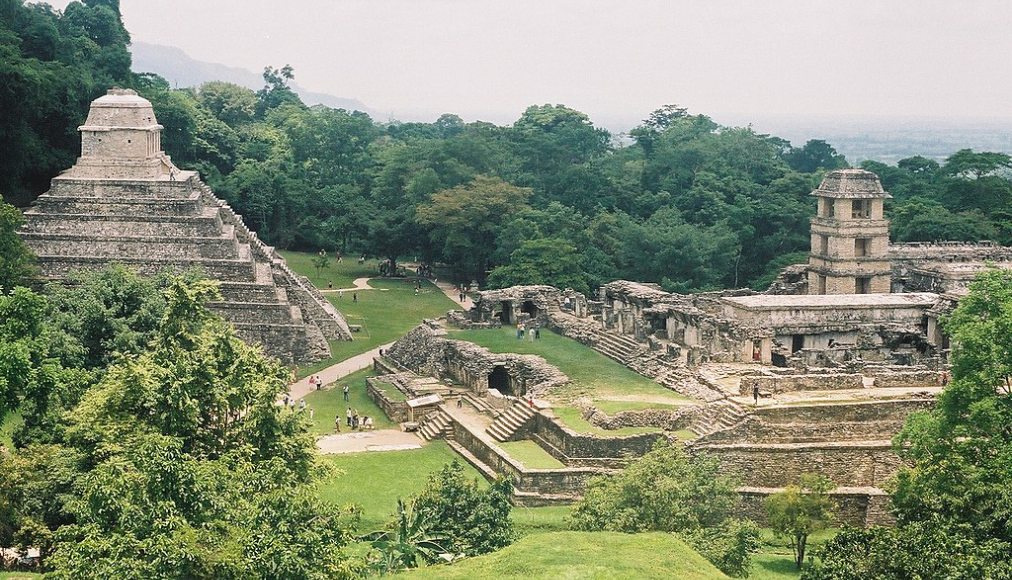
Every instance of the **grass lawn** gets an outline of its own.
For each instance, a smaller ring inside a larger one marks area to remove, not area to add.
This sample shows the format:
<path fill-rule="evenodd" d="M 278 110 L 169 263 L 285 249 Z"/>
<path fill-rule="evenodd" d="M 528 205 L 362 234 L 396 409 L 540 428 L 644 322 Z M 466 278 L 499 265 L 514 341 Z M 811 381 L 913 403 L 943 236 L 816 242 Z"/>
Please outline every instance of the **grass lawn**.
<path fill-rule="evenodd" d="M 532 534 L 497 552 L 461 561 L 452 565 L 436 566 L 416 570 L 403 574 L 406 578 L 431 579 L 602 579 L 612 580 L 616 578 L 702 580 L 728 578 L 701 556 L 673 535 L 662 533 L 627 534 L 610 532 L 573 532 L 569 531 Z"/>
<path fill-rule="evenodd" d="M 345 257 L 339 265 L 336 260 L 336 254 L 328 250 L 328 267 L 321 270 L 319 274 L 311 261 L 316 257 L 316 253 L 288 251 L 279 251 L 291 269 L 309 279 L 313 284 L 322 289 L 328 288 L 328 282 L 332 282 L 335 289 L 353 287 L 353 282 L 356 278 L 379 276 L 378 260 L 368 260 L 363 264 L 358 264 L 358 256 Z"/>
<path fill-rule="evenodd" d="M 392 384 L 377 380 L 375 382 L 376 388 L 384 394 L 389 400 L 400 402 L 408 400 L 405 393 Z"/>
<path fill-rule="evenodd" d="M 551 506 L 531 507 L 515 506 L 511 514 L 515 530 L 520 538 L 531 534 L 558 531 L 569 531 L 567 519 L 571 511 L 571 506 L 562 506 Z"/>
<path fill-rule="evenodd" d="M 473 342 L 497 353 L 535 354 L 541 356 L 549 363 L 557 367 L 571 379 L 572 384 L 556 395 L 561 400 L 572 400 L 579 397 L 588 397 L 595 401 L 601 400 L 675 405 L 692 401 L 688 398 L 666 388 L 576 341 L 547 330 L 543 328 L 540 341 L 516 340 L 515 328 L 505 327 L 500 329 L 456 331 L 451 333 L 452 338 Z"/>
<path fill-rule="evenodd" d="M 324 368 L 398 339 L 425 319 L 440 317 L 458 306 L 430 282 L 423 280 L 420 293 L 415 295 L 413 279 L 383 279 L 369 281 L 375 290 L 357 292 L 357 301 L 353 300 L 352 293 L 346 292 L 343 297 L 336 294 L 327 294 L 328 298 L 345 317 L 349 324 L 362 326 L 361 332 L 353 333 L 353 341 L 332 341 L 330 345 L 332 354 L 330 358 L 299 369 L 297 374 L 301 378 L 315 373 Z"/>
<path fill-rule="evenodd" d="M 362 530 L 369 531 L 379 528 L 388 521 L 396 509 L 397 498 L 408 499 L 423 489 L 430 475 L 455 459 L 462 463 L 469 477 L 476 477 L 485 485 L 482 476 L 462 459 L 443 440 L 434 440 L 420 449 L 409 450 L 329 455 L 323 456 L 323 460 L 338 468 L 343 472 L 332 477 L 320 487 L 319 494 L 323 500 L 342 505 L 357 504 L 363 507 Z"/>
<path fill-rule="evenodd" d="M 770 528 L 762 528 L 762 546 L 759 553 L 753 556 L 753 565 L 749 580 L 795 580 L 800 577 L 800 572 L 796 569 L 792 551 L 784 540 L 777 538 Z M 839 529 L 831 528 L 812 534 L 808 540 L 807 553 L 811 554 L 814 548 L 820 546 L 832 538 L 838 533 Z"/>
<path fill-rule="evenodd" d="M 324 435 L 334 433 L 334 417 L 340 415 L 342 422 L 342 430 L 347 430 L 344 422 L 346 410 L 349 405 L 358 411 L 360 415 L 373 417 L 375 429 L 391 428 L 397 426 L 385 414 L 366 394 L 365 378 L 374 374 L 371 368 L 351 374 L 337 382 L 334 388 L 311 392 L 305 398 L 308 408 L 314 409 L 314 416 L 310 431 L 315 435 Z M 345 383 L 351 387 L 349 395 L 350 399 L 349 403 L 344 403 L 342 387 Z"/>
<path fill-rule="evenodd" d="M 14 448 L 12 438 L 14 431 L 24 422 L 19 411 L 8 411 L 0 421 L 0 447 L 5 447 L 10 450 Z"/>
<path fill-rule="evenodd" d="M 498 443 L 497 445 L 503 449 L 514 459 L 518 461 L 528 468 L 533 469 L 550 469 L 563 468 L 566 466 L 542 448 L 533 441 L 527 440 Z"/>
<path fill-rule="evenodd" d="M 620 412 L 629 411 L 638 411 L 648 409 L 667 409 L 674 410 L 683 405 L 679 404 L 659 403 L 654 402 L 632 401 L 599 400 L 595 402 L 595 407 L 601 411 L 609 415 L 613 415 Z"/>
<path fill-rule="evenodd" d="M 620 436 L 633 435 L 647 433 L 657 433 L 663 431 L 658 427 L 624 427 L 617 429 L 609 430 L 603 429 L 597 426 L 583 418 L 581 410 L 577 407 L 563 406 L 556 406 L 552 409 L 555 414 L 564 424 L 577 433 L 590 434 L 607 437 L 610 436 Z"/>
<path fill-rule="evenodd" d="M 8 572 L 0 571 L 0 580 L 34 580 L 43 578 L 42 574 L 26 572 Z"/>

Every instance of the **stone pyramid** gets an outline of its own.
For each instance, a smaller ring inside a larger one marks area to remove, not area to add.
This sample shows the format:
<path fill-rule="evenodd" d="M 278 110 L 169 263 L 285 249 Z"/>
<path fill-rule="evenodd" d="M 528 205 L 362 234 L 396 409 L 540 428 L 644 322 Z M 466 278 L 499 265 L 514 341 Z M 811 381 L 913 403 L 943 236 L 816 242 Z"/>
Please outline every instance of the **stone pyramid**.
<path fill-rule="evenodd" d="M 82 135 L 82 152 L 75 165 L 52 180 L 51 189 L 37 199 L 25 213 L 26 224 L 20 233 L 38 257 L 42 275 L 50 279 L 66 279 L 73 270 L 97 269 L 116 261 L 144 274 L 200 268 L 206 276 L 219 281 L 224 300 L 211 306 L 234 326 L 245 341 L 262 344 L 266 352 L 289 364 L 317 361 L 330 355 L 328 340 L 351 340 L 346 320 L 307 279 L 294 273 L 272 247 L 264 244 L 226 203 L 217 198 L 196 172 L 179 170 L 161 149 L 159 125 L 150 102 L 130 90 L 113 89 L 92 103 L 86 123 L 78 129 Z"/>

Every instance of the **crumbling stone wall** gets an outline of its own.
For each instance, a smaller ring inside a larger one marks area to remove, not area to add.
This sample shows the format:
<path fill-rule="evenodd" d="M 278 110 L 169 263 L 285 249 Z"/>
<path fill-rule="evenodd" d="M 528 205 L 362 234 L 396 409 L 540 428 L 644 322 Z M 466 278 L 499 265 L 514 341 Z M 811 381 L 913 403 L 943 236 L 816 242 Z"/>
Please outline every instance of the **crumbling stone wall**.
<path fill-rule="evenodd" d="M 837 525 L 848 525 L 858 527 L 878 525 L 892 525 L 896 522 L 889 509 L 889 496 L 883 491 L 876 489 L 839 488 L 829 493 L 836 505 L 835 516 Z M 763 526 L 768 525 L 768 515 L 765 505 L 766 498 L 780 489 L 747 487 L 739 489 L 740 501 L 737 511 L 739 517 L 749 519 Z"/>
<path fill-rule="evenodd" d="M 818 374 L 772 375 L 759 375 L 742 377 L 740 384 L 740 394 L 744 396 L 751 396 L 754 388 L 758 387 L 759 391 L 764 394 L 774 394 L 797 391 L 808 391 L 854 389 L 862 389 L 864 377 L 860 374 L 832 373 L 822 373 Z"/>
<path fill-rule="evenodd" d="M 564 426 L 556 420 L 539 413 L 529 424 L 527 435 L 548 452 L 567 465 L 618 468 L 626 464 L 629 460 L 642 456 L 651 450 L 658 440 L 667 437 L 662 433 L 650 433 L 611 437 L 602 437 L 577 433 Z"/>
<path fill-rule="evenodd" d="M 449 339 L 444 331 L 434 324 L 424 324 L 417 327 L 396 342 L 386 353 L 387 357 L 419 374 L 440 377 L 449 377 L 464 385 L 477 394 L 484 395 L 489 387 L 487 379 L 496 367 L 503 367 L 509 376 L 515 395 L 542 397 L 555 387 L 568 383 L 569 379 L 566 375 L 537 355 L 498 354 L 469 342 Z"/>
<path fill-rule="evenodd" d="M 888 441 L 880 442 L 835 442 L 813 443 L 760 444 L 741 443 L 710 445 L 705 447 L 705 452 L 719 460 L 722 473 L 740 478 L 746 486 L 782 487 L 796 483 L 801 474 L 816 472 L 826 476 L 840 486 L 881 487 L 898 471 L 902 464 Z"/>
<path fill-rule="evenodd" d="M 477 293 L 474 299 L 474 304 L 470 311 L 474 322 L 488 322 L 497 319 L 506 324 L 515 324 L 520 320 L 530 318 L 539 323 L 545 323 L 549 314 L 559 310 L 562 299 L 560 291 L 552 286 L 542 285 L 530 285 L 528 286 L 515 286 L 503 289 L 482 291 Z M 529 308 L 533 308 L 534 312 L 523 312 Z"/>

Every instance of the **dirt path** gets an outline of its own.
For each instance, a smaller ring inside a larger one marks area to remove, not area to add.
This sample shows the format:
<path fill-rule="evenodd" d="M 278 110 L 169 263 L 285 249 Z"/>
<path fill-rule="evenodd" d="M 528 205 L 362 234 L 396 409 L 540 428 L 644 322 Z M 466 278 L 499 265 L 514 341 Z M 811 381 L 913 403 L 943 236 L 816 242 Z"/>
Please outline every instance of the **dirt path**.
<path fill-rule="evenodd" d="M 342 433 L 320 437 L 317 441 L 317 446 L 321 454 L 339 454 L 344 453 L 389 451 L 421 448 L 423 444 L 422 438 L 413 433 L 408 433 L 393 429 L 374 431 Z"/>
<path fill-rule="evenodd" d="M 354 356 L 324 369 L 313 374 L 323 379 L 323 384 L 325 388 L 342 378 L 350 374 L 371 366 L 374 358 L 379 356 L 379 351 L 388 349 L 394 343 L 388 343 L 367 352 Z M 315 389 L 309 382 L 309 377 L 298 380 L 289 386 L 289 396 L 295 399 L 300 399 Z"/>
<path fill-rule="evenodd" d="M 358 278 L 353 281 L 353 287 L 348 288 L 328 289 L 320 289 L 320 292 L 325 294 L 330 293 L 340 293 L 348 291 L 354 292 L 355 291 L 377 290 L 384 291 L 389 290 L 384 288 L 379 289 L 371 287 L 368 283 L 372 278 L 368 277 L 361 277 L 363 278 Z"/>

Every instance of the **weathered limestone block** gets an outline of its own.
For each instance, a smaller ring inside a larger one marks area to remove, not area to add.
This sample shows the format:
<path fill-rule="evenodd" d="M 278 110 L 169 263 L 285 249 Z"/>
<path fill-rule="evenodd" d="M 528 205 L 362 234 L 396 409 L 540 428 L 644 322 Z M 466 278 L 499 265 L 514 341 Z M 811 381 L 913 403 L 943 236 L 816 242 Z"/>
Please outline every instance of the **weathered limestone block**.
<path fill-rule="evenodd" d="M 740 394 L 750 397 L 757 386 L 762 394 L 773 394 L 797 391 L 815 391 L 826 390 L 859 389 L 864 388 L 863 381 L 864 377 L 860 374 L 826 373 L 819 374 L 807 374 L 742 377 L 740 384 Z"/>
<path fill-rule="evenodd" d="M 808 443 L 777 443 L 763 444 L 741 443 L 707 445 L 694 448 L 705 452 L 719 460 L 722 473 L 739 477 L 746 486 L 782 487 L 796 483 L 802 474 L 817 473 L 824 475 L 840 486 L 863 487 L 881 487 L 901 468 L 902 462 L 892 449 L 890 441 L 881 441 L 863 441 Z"/>

